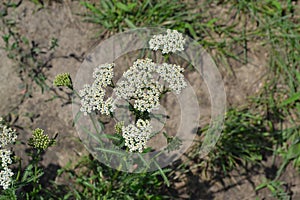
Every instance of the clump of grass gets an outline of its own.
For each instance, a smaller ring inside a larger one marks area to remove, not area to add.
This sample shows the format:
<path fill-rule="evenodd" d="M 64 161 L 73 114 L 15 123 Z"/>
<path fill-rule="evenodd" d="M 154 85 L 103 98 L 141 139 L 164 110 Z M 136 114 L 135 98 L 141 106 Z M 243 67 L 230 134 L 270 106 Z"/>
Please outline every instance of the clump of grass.
<path fill-rule="evenodd" d="M 299 125 L 300 109 L 299 103 L 300 95 L 300 76 L 299 72 L 300 68 L 299 64 L 300 62 L 299 54 L 300 50 L 299 40 L 300 38 L 298 32 L 299 26 L 297 23 L 297 17 L 295 17 L 296 8 L 291 1 L 282 2 L 280 1 L 268 1 L 268 5 L 273 6 L 267 11 L 256 8 L 265 18 L 261 18 L 259 26 L 261 33 L 266 39 L 266 45 L 268 45 L 270 49 L 268 81 L 265 86 L 265 89 L 260 97 L 256 98 L 257 102 L 265 107 L 265 111 L 269 118 L 279 128 L 277 128 L 281 133 L 282 137 L 276 142 L 275 153 L 283 158 L 283 164 L 280 169 L 279 175 L 289 162 L 294 162 L 298 166 L 297 161 L 300 157 L 296 152 L 299 147 L 299 133 L 300 129 Z"/>
<path fill-rule="evenodd" d="M 72 167 L 70 162 L 68 166 L 67 166 L 59 170 L 59 175 L 65 175 L 69 181 L 69 192 L 65 196 L 72 199 L 158 199 L 168 199 L 169 197 L 163 193 L 162 189 L 163 187 L 163 181 L 159 172 L 149 173 L 142 173 L 134 174 L 126 172 L 122 172 L 111 168 L 104 165 L 90 155 L 82 157 L 80 161 Z M 59 198 L 54 196 L 53 196 L 55 198 Z"/>
<path fill-rule="evenodd" d="M 231 109 L 226 113 L 226 117 L 224 122 L 224 126 L 222 134 L 219 140 L 216 145 L 215 149 L 208 154 L 210 168 L 221 169 L 224 174 L 228 174 L 228 172 L 240 166 L 245 166 L 248 164 L 256 164 L 263 160 L 263 155 L 272 148 L 272 142 L 271 133 L 268 132 L 267 127 L 267 123 L 263 117 L 247 109 Z M 204 134 L 205 128 L 201 130 Z"/>
<path fill-rule="evenodd" d="M 141 1 L 133 0 L 135 1 L 127 1 L 105 0 L 95 4 L 84 1 L 81 1 L 81 4 L 88 9 L 88 12 L 83 15 L 86 21 L 99 24 L 104 28 L 100 31 L 108 31 L 112 33 L 123 31 L 128 28 L 147 27 L 162 27 L 179 30 L 179 31 L 191 34 L 195 33 L 191 24 L 193 21 L 198 20 L 201 15 L 194 12 L 192 4 L 187 4 L 184 2 L 179 2 L 174 0 L 152 1 L 145 0 Z"/>
<path fill-rule="evenodd" d="M 285 182 L 277 180 L 264 180 L 260 185 L 256 187 L 256 191 L 263 190 L 261 189 L 268 188 L 271 193 L 271 195 L 269 195 L 279 200 L 288 200 L 292 198 L 291 196 L 291 192 L 286 191 L 286 186 L 287 184 Z"/>
<path fill-rule="evenodd" d="M 298 22 L 299 10 L 297 11 L 296 5 L 291 1 L 244 1 L 225 1 L 226 5 L 230 5 L 232 11 L 236 12 L 236 15 L 242 18 L 246 16 L 256 25 L 251 29 L 249 29 L 245 32 L 246 40 L 260 42 L 268 51 L 268 69 L 267 80 L 261 94 L 254 98 L 250 103 L 259 111 L 259 115 L 263 122 L 262 128 L 267 129 L 266 135 L 261 138 L 261 135 L 257 135 L 252 139 L 257 139 L 257 143 L 260 144 L 259 140 L 264 141 L 269 141 L 268 149 L 272 148 L 274 155 L 282 158 L 282 163 L 277 172 L 274 179 L 267 182 L 259 186 L 259 188 L 268 187 L 275 198 L 284 199 L 288 196 L 281 190 L 282 184 L 279 179 L 288 164 L 292 163 L 298 170 L 300 157 L 299 150 L 300 133 L 299 121 L 300 105 L 299 107 L 300 92 L 299 55 L 300 49 L 299 40 L 300 38 L 298 33 L 299 27 Z M 229 124 L 225 122 L 224 134 L 220 141 L 221 146 L 217 147 L 224 153 L 224 159 L 228 159 L 229 165 L 235 162 L 231 161 L 232 153 L 237 151 L 236 147 L 226 148 L 226 144 L 230 144 L 230 142 L 240 142 L 233 140 L 224 140 L 228 132 L 227 125 Z M 241 146 L 248 151 L 255 158 L 256 152 L 251 152 L 253 141 L 248 135 L 253 135 L 251 129 L 246 131 L 246 140 L 240 140 Z M 240 128 L 244 123 L 244 117 L 240 116 L 239 122 L 232 127 L 235 132 L 240 132 Z M 241 155 L 239 159 L 245 160 L 249 160 L 249 157 Z M 256 124 L 254 120 L 249 122 L 248 127 Z M 240 32 L 241 38 L 245 35 Z M 234 118 L 229 119 L 228 123 L 233 120 Z M 247 145 L 243 145 L 248 140 Z"/>

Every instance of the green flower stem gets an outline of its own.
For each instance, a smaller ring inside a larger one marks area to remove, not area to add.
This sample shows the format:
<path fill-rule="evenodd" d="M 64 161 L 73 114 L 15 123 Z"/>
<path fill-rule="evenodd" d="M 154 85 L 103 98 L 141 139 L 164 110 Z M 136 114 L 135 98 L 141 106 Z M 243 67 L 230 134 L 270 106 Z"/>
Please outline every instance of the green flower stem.
<path fill-rule="evenodd" d="M 18 170 L 17 175 L 15 180 L 18 181 L 20 177 L 22 168 L 22 160 L 20 159 L 18 159 Z"/>
<path fill-rule="evenodd" d="M 38 168 L 38 164 L 40 160 L 42 151 L 39 149 L 37 149 L 37 152 L 33 154 L 32 158 L 33 160 L 33 164 L 32 162 L 34 169 L 33 185 L 33 189 L 32 194 L 34 196 L 36 196 L 39 191 L 38 186 L 39 179 L 38 176 L 39 178 Z"/>
<path fill-rule="evenodd" d="M 129 106 L 129 111 L 131 111 L 135 116 L 136 118 L 135 121 L 136 124 L 137 120 L 141 119 L 144 120 L 149 120 L 150 118 L 150 113 L 146 111 L 142 112 L 134 108 L 134 107 L 128 100 L 127 103 L 128 101 L 130 108 Z"/>
<path fill-rule="evenodd" d="M 167 62 L 169 60 L 170 56 L 170 54 L 163 54 L 164 60 L 164 62 Z"/>

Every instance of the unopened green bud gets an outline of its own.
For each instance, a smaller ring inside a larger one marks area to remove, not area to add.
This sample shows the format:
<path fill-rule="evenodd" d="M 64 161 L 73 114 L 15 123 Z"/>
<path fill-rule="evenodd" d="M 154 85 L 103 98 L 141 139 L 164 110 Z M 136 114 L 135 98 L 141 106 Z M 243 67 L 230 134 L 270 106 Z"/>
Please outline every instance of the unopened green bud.
<path fill-rule="evenodd" d="M 53 85 L 56 86 L 66 86 L 72 89 L 73 88 L 72 83 L 72 81 L 69 73 L 60 73 L 62 74 L 58 74 L 55 78 L 53 82 Z"/>
<path fill-rule="evenodd" d="M 49 136 L 45 134 L 43 129 L 38 128 L 33 131 L 33 138 L 30 138 L 29 141 L 29 145 L 37 149 L 45 150 L 46 149 L 50 146 L 55 142 L 53 139 L 49 139 Z"/>
<path fill-rule="evenodd" d="M 117 122 L 115 126 L 116 133 L 118 134 L 122 134 L 122 127 L 124 126 L 124 122 L 122 121 L 118 122 Z"/>

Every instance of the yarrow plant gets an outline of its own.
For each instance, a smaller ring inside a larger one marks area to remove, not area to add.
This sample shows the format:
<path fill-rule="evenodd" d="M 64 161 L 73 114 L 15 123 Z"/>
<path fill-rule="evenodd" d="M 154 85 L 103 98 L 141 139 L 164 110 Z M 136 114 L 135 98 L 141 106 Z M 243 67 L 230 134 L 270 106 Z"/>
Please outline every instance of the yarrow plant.
<path fill-rule="evenodd" d="M 12 129 L 7 126 L 2 118 L 0 118 L 0 149 L 1 163 L 0 180 L 0 184 L 3 188 L 5 190 L 8 188 L 11 183 L 11 178 L 14 174 L 10 168 L 8 167 L 12 162 L 11 156 L 12 154 L 11 150 L 5 149 L 6 146 L 15 142 L 17 138 L 17 136 L 16 131 Z"/>
<path fill-rule="evenodd" d="M 118 103 L 120 100 L 128 102 L 129 110 L 135 117 L 135 123 L 126 125 L 121 120 L 116 126 L 116 133 L 121 136 L 124 143 L 119 143 L 130 152 L 137 152 L 142 153 L 147 147 L 147 143 L 152 136 L 151 113 L 159 108 L 161 99 L 164 94 L 171 91 L 178 95 L 187 85 L 183 74 L 184 70 L 181 66 L 174 64 L 166 63 L 155 63 L 151 58 L 136 59 L 128 70 L 124 72 L 120 80 L 116 83 L 113 83 L 115 63 L 109 63 L 101 64 L 94 69 L 93 74 L 93 82 L 90 84 L 86 84 L 79 90 L 78 95 L 80 98 L 80 110 L 85 116 L 94 113 L 114 117 L 115 110 L 119 107 Z M 182 34 L 174 30 L 167 30 L 166 34 L 155 35 L 148 41 L 151 50 L 157 51 L 161 49 L 163 54 L 179 52 L 184 50 L 185 39 L 183 38 Z M 68 82 L 70 77 L 61 75 L 59 81 L 63 83 Z M 108 96 L 107 89 L 111 87 L 112 96 Z"/>

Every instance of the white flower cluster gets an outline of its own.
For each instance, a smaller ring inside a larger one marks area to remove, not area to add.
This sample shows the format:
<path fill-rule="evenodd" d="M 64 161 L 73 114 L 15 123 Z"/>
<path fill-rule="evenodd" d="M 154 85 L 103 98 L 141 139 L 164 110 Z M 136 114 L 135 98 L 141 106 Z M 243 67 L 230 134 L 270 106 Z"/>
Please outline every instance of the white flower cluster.
<path fill-rule="evenodd" d="M 95 68 L 93 74 L 93 78 L 95 78 L 95 82 L 99 85 L 105 87 L 108 85 L 112 84 L 112 79 L 114 75 L 113 70 L 113 69 L 115 65 L 114 63 L 109 64 L 108 63 L 101 65 Z"/>
<path fill-rule="evenodd" d="M 16 141 L 17 135 L 15 131 L 15 130 L 12 129 L 7 127 L 4 123 L 3 119 L 1 117 L 0 119 L 0 149 L 1 165 L 2 169 L 0 172 L 0 184 L 3 188 L 5 190 L 8 188 L 11 182 L 11 178 L 13 175 L 14 174 L 11 169 L 8 168 L 8 165 L 12 163 L 11 156 L 12 152 L 10 150 L 4 149 L 5 146 L 12 143 Z"/>
<path fill-rule="evenodd" d="M 4 190 L 8 189 L 9 186 L 11 182 L 11 178 L 14 174 L 11 169 L 10 169 L 7 167 L 5 168 L 4 169 L 0 171 L 0 184 L 3 188 Z"/>
<path fill-rule="evenodd" d="M 124 125 L 122 128 L 122 135 L 125 140 L 125 146 L 127 146 L 128 147 L 130 152 L 134 152 L 137 151 L 141 153 L 146 146 L 146 144 L 149 139 L 151 132 L 152 127 L 151 126 L 149 121 L 148 120 L 144 120 L 140 119 L 136 122 L 136 125 L 131 124 L 125 127 Z"/>
<path fill-rule="evenodd" d="M 128 100 L 135 99 L 134 108 L 140 111 L 146 111 L 150 112 L 154 109 L 159 108 L 159 97 L 163 90 L 163 85 L 154 79 L 153 73 L 157 73 L 160 77 L 168 83 L 170 88 L 178 94 L 182 91 L 181 90 L 187 86 L 182 73 L 184 69 L 177 65 L 164 63 L 159 66 L 150 59 L 146 58 L 147 59 L 138 59 L 129 70 L 124 73 L 123 76 L 125 79 L 118 83 L 115 90 L 118 98 L 122 98 Z"/>
<path fill-rule="evenodd" d="M 150 112 L 151 111 L 159 106 L 159 97 L 163 89 L 162 85 L 157 82 L 153 77 L 153 71 L 155 73 L 156 65 L 151 59 L 145 58 L 147 59 L 139 59 L 134 62 L 133 66 L 132 66 L 122 75 L 125 79 L 118 83 L 115 91 L 118 98 L 122 98 L 128 100 L 135 99 L 134 108 L 135 108 L 141 111 L 146 111 Z"/>
<path fill-rule="evenodd" d="M 10 128 L 8 128 L 5 124 L 4 126 L 4 122 L 2 118 L 0 118 L 0 132 L 1 130 L 0 137 L 0 148 L 1 148 L 7 145 L 16 141 L 17 136 L 15 131 Z"/>
<path fill-rule="evenodd" d="M 10 150 L 4 149 L 0 149 L 1 165 L 3 168 L 7 167 L 8 165 L 12 163 L 11 157 L 10 157 L 12 153 L 11 152 Z"/>
<path fill-rule="evenodd" d="M 150 49 L 156 51 L 159 49 L 161 49 L 163 54 L 166 54 L 170 52 L 183 51 L 184 49 L 185 40 L 182 35 L 182 34 L 175 30 L 172 30 L 168 29 L 166 35 L 159 34 L 152 37 L 149 42 Z"/>
<path fill-rule="evenodd" d="M 105 88 L 109 85 L 112 84 L 112 79 L 114 74 L 113 71 L 114 64 L 110 64 L 105 64 L 101 65 L 96 68 L 95 69 L 93 73 L 93 78 L 95 79 L 92 85 L 85 84 L 83 89 L 79 91 L 79 95 L 81 98 L 81 106 L 80 111 L 84 113 L 84 115 L 86 115 L 91 112 L 96 110 L 100 111 L 101 114 L 104 114 L 109 115 L 115 108 L 115 106 L 112 98 L 111 97 L 105 100 L 104 101 L 106 90 L 105 92 Z"/>
<path fill-rule="evenodd" d="M 181 73 L 185 71 L 184 70 L 183 68 L 177 65 L 173 64 L 171 64 L 163 63 L 161 67 L 160 65 L 156 70 L 157 73 L 168 83 L 170 88 L 176 93 L 178 94 L 180 93 L 182 89 L 184 89 L 187 85 L 186 81 L 184 79 L 184 75 Z"/>

